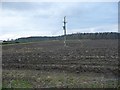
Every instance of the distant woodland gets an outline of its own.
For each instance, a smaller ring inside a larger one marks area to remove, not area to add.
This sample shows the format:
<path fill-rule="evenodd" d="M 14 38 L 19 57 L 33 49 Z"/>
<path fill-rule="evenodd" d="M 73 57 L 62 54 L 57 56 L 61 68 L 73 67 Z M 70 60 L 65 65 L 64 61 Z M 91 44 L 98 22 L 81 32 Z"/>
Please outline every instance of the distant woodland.
<path fill-rule="evenodd" d="M 81 33 L 67 34 L 66 38 L 67 36 L 67 40 L 74 40 L 89 39 L 93 40 L 98 39 L 120 39 L 120 33 L 112 32 L 106 32 L 102 33 Z M 34 36 L 28 37 L 20 38 L 13 40 L 4 40 L 2 44 L 9 44 L 20 43 L 35 42 L 41 41 L 56 40 L 64 40 L 64 35 L 60 35 L 62 36 Z"/>

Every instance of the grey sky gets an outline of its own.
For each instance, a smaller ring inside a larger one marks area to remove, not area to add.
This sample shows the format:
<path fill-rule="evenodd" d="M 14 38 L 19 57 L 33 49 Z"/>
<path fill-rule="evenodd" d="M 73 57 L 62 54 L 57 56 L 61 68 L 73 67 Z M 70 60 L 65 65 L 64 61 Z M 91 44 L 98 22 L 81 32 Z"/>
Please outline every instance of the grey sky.
<path fill-rule="evenodd" d="M 87 32 L 117 32 L 118 30 L 118 3 L 116 2 L 3 2 L 2 5 L 2 10 L 0 13 L 0 17 L 2 17 L 0 21 L 1 30 L 0 37 L 1 35 L 0 40 L 8 39 L 13 39 L 21 37 L 36 36 L 52 36 L 61 35 L 63 34 L 62 25 L 62 21 L 64 16 L 67 16 L 67 22 L 68 20 L 67 27 L 67 33 Z"/>

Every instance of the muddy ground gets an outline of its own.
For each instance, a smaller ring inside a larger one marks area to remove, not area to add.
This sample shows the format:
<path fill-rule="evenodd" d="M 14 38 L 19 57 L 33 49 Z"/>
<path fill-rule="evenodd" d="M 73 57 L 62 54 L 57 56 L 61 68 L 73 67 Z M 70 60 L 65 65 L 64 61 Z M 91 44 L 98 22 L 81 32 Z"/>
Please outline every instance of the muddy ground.
<path fill-rule="evenodd" d="M 58 87 L 73 88 L 71 87 L 86 88 L 91 88 L 112 87 L 118 87 L 118 62 L 119 64 L 118 57 L 118 41 L 116 40 L 69 40 L 71 41 L 67 41 L 67 45 L 65 48 L 63 41 L 46 41 L 27 43 L 4 45 L 2 47 L 2 58 L 3 78 L 3 87 L 9 87 L 7 88 L 13 87 L 20 88 L 29 88 L 33 87 L 38 88 L 44 87 L 42 88 Z M 67 79 L 65 78 L 68 77 Z"/>

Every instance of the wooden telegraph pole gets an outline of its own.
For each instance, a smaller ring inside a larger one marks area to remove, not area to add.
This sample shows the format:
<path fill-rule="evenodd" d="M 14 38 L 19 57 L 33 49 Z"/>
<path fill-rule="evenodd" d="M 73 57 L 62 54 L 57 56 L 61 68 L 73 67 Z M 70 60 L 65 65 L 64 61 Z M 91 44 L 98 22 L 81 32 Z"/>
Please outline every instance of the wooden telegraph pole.
<path fill-rule="evenodd" d="M 66 22 L 67 24 L 66 19 L 66 15 L 64 18 L 64 23 L 63 21 L 64 26 L 63 24 L 64 36 L 64 46 L 66 46 Z"/>

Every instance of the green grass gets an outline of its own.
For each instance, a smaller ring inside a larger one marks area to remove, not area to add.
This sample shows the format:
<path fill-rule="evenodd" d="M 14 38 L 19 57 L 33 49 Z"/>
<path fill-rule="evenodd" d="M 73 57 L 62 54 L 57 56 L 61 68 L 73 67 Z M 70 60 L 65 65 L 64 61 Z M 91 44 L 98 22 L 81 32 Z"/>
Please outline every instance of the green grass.
<path fill-rule="evenodd" d="M 104 81 L 107 78 L 104 78 L 104 80 L 102 76 L 95 75 L 94 73 L 87 73 L 83 74 L 83 73 L 77 75 L 77 74 L 68 73 L 62 72 L 48 72 L 42 71 L 44 72 L 40 71 L 24 71 L 11 70 L 7 71 L 3 71 L 3 76 L 4 78 L 8 78 L 8 80 L 3 80 L 3 88 L 11 88 L 9 87 L 16 88 L 49 88 L 53 87 L 62 88 L 104 88 L 102 87 L 107 88 L 113 88 L 117 87 L 117 81 L 113 80 Z M 103 81 L 101 80 L 103 79 Z"/>
<path fill-rule="evenodd" d="M 9 82 L 4 82 L 3 84 L 3 88 L 32 88 L 32 84 L 31 86 L 30 82 L 23 80 L 12 80 L 8 83 Z M 9 84 L 6 84 L 7 83 Z"/>

